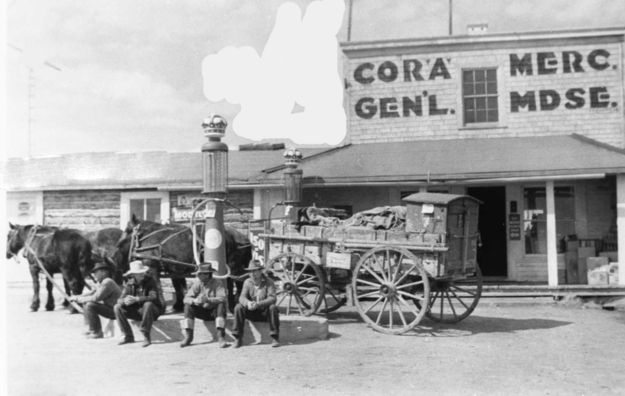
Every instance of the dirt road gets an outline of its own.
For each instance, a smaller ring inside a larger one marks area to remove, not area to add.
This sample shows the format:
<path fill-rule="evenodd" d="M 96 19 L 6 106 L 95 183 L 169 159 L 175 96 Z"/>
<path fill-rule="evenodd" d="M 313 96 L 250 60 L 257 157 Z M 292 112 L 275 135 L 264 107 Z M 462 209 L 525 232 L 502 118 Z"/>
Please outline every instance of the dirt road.
<path fill-rule="evenodd" d="M 9 395 L 192 395 L 196 394 L 231 395 L 272 395 L 276 394 L 337 395 L 383 394 L 394 395 L 436 394 L 443 395 L 624 395 L 625 388 L 625 313 L 550 304 L 499 306 L 485 300 L 471 317 L 454 326 L 437 326 L 426 320 L 419 331 L 403 336 L 382 335 L 369 329 L 360 321 L 356 312 L 347 308 L 331 317 L 330 339 L 272 349 L 266 345 L 219 349 L 215 343 L 200 343 L 181 350 L 176 343 L 156 344 L 144 349 L 137 343 L 119 347 L 115 339 L 86 340 L 80 334 L 83 329 L 81 315 L 68 315 L 60 306 L 53 312 L 28 313 L 30 293 L 27 283 L 9 284 L 7 291 L 8 381 Z"/>

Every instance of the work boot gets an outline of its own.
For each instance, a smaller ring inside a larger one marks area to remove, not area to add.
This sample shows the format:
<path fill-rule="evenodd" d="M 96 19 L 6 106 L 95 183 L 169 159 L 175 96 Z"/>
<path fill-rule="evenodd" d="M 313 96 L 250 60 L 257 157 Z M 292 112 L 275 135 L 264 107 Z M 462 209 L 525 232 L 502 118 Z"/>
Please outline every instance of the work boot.
<path fill-rule="evenodd" d="M 93 332 L 87 335 L 86 338 L 89 339 L 99 339 L 103 338 L 103 332 L 99 331 L 101 332 Z"/>
<path fill-rule="evenodd" d="M 272 346 L 274 348 L 281 346 L 278 338 L 276 335 L 276 337 L 272 337 L 271 347 Z"/>
<path fill-rule="evenodd" d="M 194 333 L 193 329 L 184 329 L 185 335 L 185 337 L 183 341 L 181 342 L 180 347 L 182 348 L 188 346 L 192 343 L 193 339 Z"/>
<path fill-rule="evenodd" d="M 242 339 L 237 337 L 236 336 L 233 346 L 233 348 L 240 348 L 242 344 Z"/>
<path fill-rule="evenodd" d="M 134 343 L 135 342 L 133 337 L 124 337 L 124 339 L 118 343 L 118 345 L 122 345 L 130 343 Z"/>
<path fill-rule="evenodd" d="M 142 344 L 142 347 L 148 347 L 150 344 L 151 346 L 151 340 L 150 335 L 148 332 L 144 332 L 143 334 L 144 336 L 144 340 Z"/>
<path fill-rule="evenodd" d="M 218 333 L 217 337 L 218 343 L 220 348 L 225 348 L 230 345 L 228 345 L 225 339 L 225 333 L 224 329 L 218 329 Z"/>

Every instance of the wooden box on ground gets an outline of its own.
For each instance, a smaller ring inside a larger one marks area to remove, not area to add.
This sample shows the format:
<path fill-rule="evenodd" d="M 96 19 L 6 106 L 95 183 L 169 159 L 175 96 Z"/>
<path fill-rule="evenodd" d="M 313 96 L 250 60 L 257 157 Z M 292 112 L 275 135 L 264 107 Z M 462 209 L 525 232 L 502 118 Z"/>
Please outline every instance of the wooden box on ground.
<path fill-rule="evenodd" d="M 609 277 L 608 271 L 609 269 L 609 263 L 607 257 L 588 257 L 586 261 L 587 263 L 587 276 L 589 285 L 608 285 Z"/>
<path fill-rule="evenodd" d="M 327 319 L 320 317 L 305 317 L 280 315 L 280 342 L 288 344 L 308 340 L 322 340 L 327 339 L 329 333 Z M 151 333 L 153 343 L 181 342 L 183 338 L 183 314 L 170 314 L 161 317 L 154 323 Z M 243 344 L 253 344 L 270 343 L 269 326 L 267 322 L 253 322 L 245 320 Z M 214 321 L 202 321 L 196 319 L 193 344 L 201 344 L 216 341 L 217 335 Z M 226 338 L 229 343 L 234 341 L 231 331 L 234 325 L 234 320 L 231 316 L 226 319 Z M 136 321 L 130 321 L 136 341 L 141 342 L 143 338 L 140 332 Z M 123 333 L 114 325 L 114 337 L 121 338 Z"/>

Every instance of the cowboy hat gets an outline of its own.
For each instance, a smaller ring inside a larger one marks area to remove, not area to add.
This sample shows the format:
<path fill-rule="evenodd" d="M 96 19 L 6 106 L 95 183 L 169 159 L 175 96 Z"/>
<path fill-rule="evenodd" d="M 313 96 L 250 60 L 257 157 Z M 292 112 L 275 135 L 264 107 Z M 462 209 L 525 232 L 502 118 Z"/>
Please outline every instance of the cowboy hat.
<path fill-rule="evenodd" d="M 195 275 L 202 273 L 212 273 L 216 271 L 213 267 L 212 262 L 207 262 L 209 263 L 201 263 L 199 266 L 197 271 L 192 274 Z"/>
<path fill-rule="evenodd" d="M 111 271 L 111 267 L 105 262 L 98 262 L 92 270 L 91 272 L 95 272 L 102 269 L 106 270 Z"/>
<path fill-rule="evenodd" d="M 248 267 L 244 268 L 245 271 L 249 271 L 262 270 L 264 269 L 264 267 L 260 265 L 260 261 L 256 259 L 254 259 L 249 262 Z"/>
<path fill-rule="evenodd" d="M 133 274 L 137 274 L 146 273 L 149 269 L 149 267 L 145 266 L 142 261 L 138 260 L 129 263 L 130 268 L 125 274 L 124 272 L 124 276 L 127 276 Z"/>

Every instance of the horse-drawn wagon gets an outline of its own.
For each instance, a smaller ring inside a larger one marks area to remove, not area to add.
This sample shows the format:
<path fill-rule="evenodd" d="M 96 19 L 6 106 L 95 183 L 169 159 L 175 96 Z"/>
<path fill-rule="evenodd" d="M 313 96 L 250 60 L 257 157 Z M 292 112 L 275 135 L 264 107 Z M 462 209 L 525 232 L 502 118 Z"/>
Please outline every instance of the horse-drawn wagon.
<path fill-rule="evenodd" d="M 278 287 L 278 306 L 289 314 L 308 315 L 332 311 L 349 301 L 354 304 L 363 320 L 374 329 L 385 333 L 400 334 L 416 327 L 424 316 L 438 322 L 455 323 L 469 316 L 478 304 L 482 287 L 482 278 L 476 259 L 479 240 L 478 227 L 479 201 L 469 196 L 433 193 L 417 193 L 404 198 L 405 206 L 381 208 L 378 212 L 369 212 L 371 222 L 366 226 L 354 226 L 348 221 L 336 221 L 318 225 L 304 225 L 283 220 L 270 222 L 265 233 L 259 234 L 263 241 L 265 268 L 274 278 Z M 390 216 L 382 216 L 385 210 L 391 211 Z"/>

